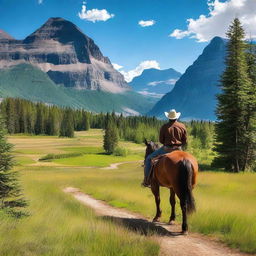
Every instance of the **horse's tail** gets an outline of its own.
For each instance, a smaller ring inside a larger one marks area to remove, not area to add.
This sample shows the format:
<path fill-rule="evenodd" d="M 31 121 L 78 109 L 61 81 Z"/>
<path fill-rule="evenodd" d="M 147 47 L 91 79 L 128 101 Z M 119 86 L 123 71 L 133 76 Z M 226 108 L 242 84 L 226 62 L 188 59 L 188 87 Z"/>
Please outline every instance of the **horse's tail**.
<path fill-rule="evenodd" d="M 185 159 L 181 161 L 180 160 L 179 173 L 179 181 L 181 197 L 180 198 L 181 202 L 183 201 L 186 205 L 188 215 L 189 214 L 193 213 L 196 209 L 195 206 L 195 202 L 192 191 L 192 185 L 193 169 L 192 165 L 190 161 L 186 159 Z"/>

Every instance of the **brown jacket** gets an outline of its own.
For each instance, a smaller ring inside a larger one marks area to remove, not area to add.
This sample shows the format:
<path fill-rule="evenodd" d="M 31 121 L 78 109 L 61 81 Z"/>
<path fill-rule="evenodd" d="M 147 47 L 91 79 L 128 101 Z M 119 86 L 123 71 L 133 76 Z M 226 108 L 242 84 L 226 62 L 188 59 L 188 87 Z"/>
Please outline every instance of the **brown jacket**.
<path fill-rule="evenodd" d="M 187 142 L 187 134 L 185 125 L 176 121 L 174 122 L 170 122 L 163 125 L 160 130 L 159 141 L 165 146 L 178 146 L 185 145 Z"/>

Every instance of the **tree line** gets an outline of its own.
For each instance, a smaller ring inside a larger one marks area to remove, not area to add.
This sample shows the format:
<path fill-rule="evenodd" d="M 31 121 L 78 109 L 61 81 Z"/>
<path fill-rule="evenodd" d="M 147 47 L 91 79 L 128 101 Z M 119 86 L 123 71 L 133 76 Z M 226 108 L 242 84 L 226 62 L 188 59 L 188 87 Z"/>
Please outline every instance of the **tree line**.
<path fill-rule="evenodd" d="M 47 135 L 73 137 L 75 131 L 88 130 L 92 128 L 104 129 L 109 136 L 109 144 L 111 144 L 111 140 L 123 139 L 137 143 L 143 143 L 145 138 L 154 141 L 158 141 L 160 127 L 166 122 L 153 117 L 141 116 L 128 116 L 118 115 L 114 112 L 110 113 L 94 113 L 79 109 L 63 108 L 55 106 L 51 106 L 43 103 L 36 103 L 26 100 L 18 98 L 5 98 L 0 105 L 1 112 L 5 120 L 6 129 L 9 134 L 24 133 L 34 135 Z M 213 135 L 213 123 L 201 121 L 186 122 L 186 124 L 188 131 L 192 136 L 199 139 L 201 148 L 206 148 L 211 146 Z"/>
<path fill-rule="evenodd" d="M 70 108 L 62 108 L 55 106 L 50 106 L 43 103 L 34 103 L 30 101 L 18 98 L 5 98 L 1 103 L 0 107 L 2 115 L 4 118 L 7 131 L 10 134 L 20 133 L 24 133 L 34 135 L 44 134 L 49 135 L 72 137 L 74 136 L 74 130 L 88 130 L 90 127 L 89 119 L 90 117 L 90 113 L 84 110 L 74 110 Z"/>
<path fill-rule="evenodd" d="M 130 117 L 124 117 L 122 114 L 118 116 L 115 112 L 109 113 L 94 113 L 79 109 L 63 108 L 56 106 L 52 106 L 42 103 L 35 103 L 24 99 L 16 98 L 5 98 L 0 105 L 1 113 L 5 120 L 6 127 L 8 134 L 23 133 L 34 135 L 50 135 L 72 137 L 74 136 L 74 131 L 88 130 L 91 128 L 105 129 L 109 123 L 111 123 L 118 128 L 119 137 L 122 138 L 140 143 L 142 142 L 144 137 L 148 137 L 150 139 L 157 139 L 155 135 L 155 129 L 161 126 L 163 122 L 153 117 L 138 116 Z M 137 132 L 134 131 L 136 127 Z M 148 130 L 149 127 L 152 130 Z"/>

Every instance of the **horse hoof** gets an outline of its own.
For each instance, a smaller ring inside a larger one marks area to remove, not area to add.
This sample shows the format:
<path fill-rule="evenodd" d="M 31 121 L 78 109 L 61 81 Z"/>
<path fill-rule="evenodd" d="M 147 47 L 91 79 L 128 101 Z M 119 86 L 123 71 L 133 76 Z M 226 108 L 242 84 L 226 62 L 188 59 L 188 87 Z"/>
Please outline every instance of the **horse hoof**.
<path fill-rule="evenodd" d="M 168 224 L 170 225 L 174 225 L 175 223 L 174 219 L 173 221 L 172 219 L 171 222 L 170 220 Z"/>
<path fill-rule="evenodd" d="M 188 231 L 182 231 L 182 235 L 187 236 L 188 235 Z"/>
<path fill-rule="evenodd" d="M 154 218 L 152 222 L 159 222 L 160 220 L 159 216 L 158 218 Z"/>

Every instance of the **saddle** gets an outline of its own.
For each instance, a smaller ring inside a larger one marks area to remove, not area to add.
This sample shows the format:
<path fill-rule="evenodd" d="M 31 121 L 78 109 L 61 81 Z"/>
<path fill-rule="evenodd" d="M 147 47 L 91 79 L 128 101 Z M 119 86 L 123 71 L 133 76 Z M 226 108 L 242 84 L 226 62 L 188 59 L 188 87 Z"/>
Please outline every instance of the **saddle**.
<path fill-rule="evenodd" d="M 161 154 L 163 155 L 160 155 L 156 157 L 151 160 L 151 166 L 150 173 L 148 177 L 148 182 L 150 185 L 151 181 L 151 180 L 153 176 L 154 171 L 161 159 L 165 157 L 165 154 Z"/>
<path fill-rule="evenodd" d="M 167 147 L 169 148 L 165 148 L 166 153 L 158 156 L 152 159 L 151 162 L 151 167 L 150 172 L 148 178 L 148 182 L 150 185 L 151 181 L 151 180 L 153 176 L 154 171 L 161 159 L 165 157 L 166 155 L 167 154 L 177 150 L 182 150 L 181 147 L 175 147 L 171 148 Z"/>

